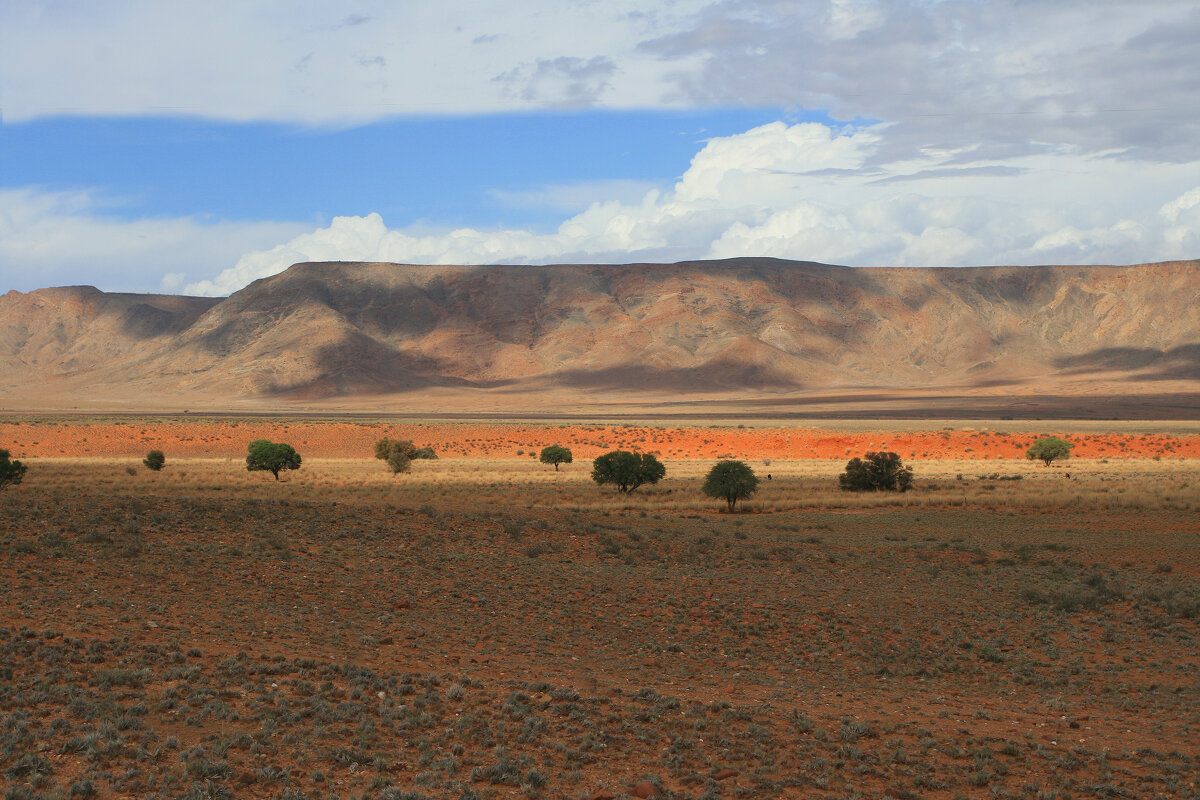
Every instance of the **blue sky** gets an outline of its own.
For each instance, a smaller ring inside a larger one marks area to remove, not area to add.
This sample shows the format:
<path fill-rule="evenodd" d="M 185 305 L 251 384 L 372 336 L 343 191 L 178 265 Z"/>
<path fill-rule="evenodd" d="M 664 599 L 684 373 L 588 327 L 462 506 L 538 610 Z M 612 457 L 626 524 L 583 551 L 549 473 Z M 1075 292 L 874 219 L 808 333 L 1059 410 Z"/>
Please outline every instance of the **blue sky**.
<path fill-rule="evenodd" d="M 339 129 L 275 123 L 241 123 L 169 117 L 56 117 L 0 126 L 5 182 L 62 191 L 81 186 L 101 188 L 111 203 L 106 213 L 119 218 L 198 215 L 230 220 L 287 219 L 327 223 L 332 216 L 380 213 L 395 225 L 417 224 L 554 227 L 561 220 L 564 204 L 580 205 L 566 197 L 537 199 L 545 187 L 607 182 L 629 182 L 624 191 L 672 185 L 708 137 L 727 136 L 779 119 L 797 117 L 777 109 L 738 109 L 603 111 L 586 110 L 391 119 Z M 828 122 L 821 113 L 806 117 Z"/>
<path fill-rule="evenodd" d="M 650 261 L 766 255 L 862 266 L 1145 262 L 1200 257 L 1200 5 L 1193 0 L 1124 3 L 945 0 L 608 0 L 604 3 L 528 0 L 518 6 L 474 0 L 352 3 L 0 0 L 0 291 L 85 282 L 105 289 L 226 294 L 302 260 L 386 260 L 416 263 L 530 263 Z"/>

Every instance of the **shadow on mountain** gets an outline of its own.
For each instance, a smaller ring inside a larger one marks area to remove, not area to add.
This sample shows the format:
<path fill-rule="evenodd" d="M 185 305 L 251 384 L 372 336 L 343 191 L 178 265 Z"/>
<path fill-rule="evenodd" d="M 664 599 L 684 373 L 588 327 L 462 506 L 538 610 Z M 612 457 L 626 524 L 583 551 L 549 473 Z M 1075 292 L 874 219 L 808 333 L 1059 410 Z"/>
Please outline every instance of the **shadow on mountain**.
<path fill-rule="evenodd" d="M 177 334 L 188 328 L 206 311 L 217 303 L 218 299 L 196 298 L 171 298 L 180 301 L 162 304 L 142 302 L 135 303 L 120 314 L 121 333 L 135 340 L 142 340 Z"/>
<path fill-rule="evenodd" d="M 271 384 L 263 388 L 264 395 L 294 399 L 318 399 L 338 396 L 398 394 L 436 387 L 486 388 L 475 382 L 443 374 L 444 366 L 436 359 L 415 357 L 395 351 L 365 335 L 354 333 L 336 345 L 322 348 L 315 353 L 315 376 L 289 384 Z"/>
<path fill-rule="evenodd" d="M 1110 371 L 1139 371 L 1136 375 L 1128 376 L 1127 380 L 1191 380 L 1200 379 L 1200 343 L 1184 345 L 1164 351 L 1156 348 L 1103 348 L 1082 355 L 1059 358 L 1054 361 L 1054 366 L 1065 374 L 1071 375 Z"/>
<path fill-rule="evenodd" d="M 547 377 L 548 382 L 569 388 L 593 390 L 623 390 L 627 391 L 664 390 L 687 392 L 738 389 L 771 390 L 797 390 L 803 388 L 803 384 L 759 365 L 732 365 L 726 366 L 709 364 L 701 367 L 660 369 L 646 366 L 615 367 L 596 370 L 573 370 L 557 372 Z"/>
<path fill-rule="evenodd" d="M 788 397 L 739 399 L 738 404 L 744 411 L 737 413 L 722 411 L 730 405 L 727 399 L 691 400 L 657 403 L 649 407 L 665 418 L 726 419 L 762 419 L 795 420 L 852 417 L 858 419 L 903 420 L 913 419 L 928 420 L 1191 420 L 1200 406 L 1200 394 L 1193 393 L 1110 395 L 1092 395 L 1085 398 L 1066 395 L 1016 395 L 996 397 L 947 394 L 922 397 L 881 391 L 877 394 L 817 394 Z"/>

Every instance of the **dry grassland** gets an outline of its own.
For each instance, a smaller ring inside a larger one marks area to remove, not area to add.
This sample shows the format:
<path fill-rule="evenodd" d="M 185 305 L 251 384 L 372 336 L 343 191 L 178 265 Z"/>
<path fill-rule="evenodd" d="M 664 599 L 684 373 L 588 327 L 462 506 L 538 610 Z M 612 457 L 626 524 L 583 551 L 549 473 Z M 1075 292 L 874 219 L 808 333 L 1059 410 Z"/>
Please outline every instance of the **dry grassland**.
<path fill-rule="evenodd" d="M 594 486 L 586 457 L 557 471 L 515 454 L 413 462 L 412 473 L 394 476 L 376 459 L 310 457 L 278 482 L 234 456 L 184 458 L 170 451 L 161 474 L 143 469 L 137 456 L 27 457 L 26 482 L 0 494 L 0 773 L 6 798 L 545 798 L 1029 798 L 1197 798 L 1200 751 L 1200 458 L 1082 458 L 1048 468 L 1021 459 L 917 459 L 915 490 L 906 494 L 846 494 L 833 488 L 845 459 L 750 459 L 763 485 L 741 514 L 727 514 L 698 490 L 711 461 L 665 457 L 668 477 L 627 497 Z"/>
<path fill-rule="evenodd" d="M 207 496 L 345 502 L 415 507 L 428 503 L 449 508 L 481 504 L 528 509 L 561 509 L 581 511 L 690 511 L 718 514 L 718 506 L 699 491 L 712 460 L 665 460 L 669 477 L 657 486 L 646 486 L 629 495 L 599 490 L 590 478 L 590 461 L 561 465 L 558 470 L 528 459 L 443 459 L 413 462 L 412 472 L 394 476 L 375 459 L 306 459 L 301 470 L 282 473 L 278 483 L 267 473 L 245 472 L 243 458 L 171 458 L 169 469 L 157 474 L 141 468 L 139 459 L 60 458 L 32 459 L 29 486 L 80 485 L 97 492 L 135 492 L 147 496 Z M 917 490 L 909 493 L 846 493 L 835 488 L 844 461 L 768 459 L 750 463 L 762 480 L 758 494 L 740 508 L 750 513 L 890 507 L 1062 508 L 1099 511 L 1115 509 L 1200 511 L 1200 459 L 1071 460 L 1046 468 L 1039 462 L 938 459 L 915 461 Z"/>

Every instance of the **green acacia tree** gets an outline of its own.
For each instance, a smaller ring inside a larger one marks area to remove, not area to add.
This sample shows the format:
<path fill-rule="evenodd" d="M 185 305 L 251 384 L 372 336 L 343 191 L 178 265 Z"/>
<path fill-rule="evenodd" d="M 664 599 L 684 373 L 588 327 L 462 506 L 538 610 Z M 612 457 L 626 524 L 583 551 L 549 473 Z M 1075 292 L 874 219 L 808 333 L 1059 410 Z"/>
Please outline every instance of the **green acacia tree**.
<path fill-rule="evenodd" d="M 553 464 L 557 472 L 561 463 L 572 463 L 573 457 L 571 450 L 556 444 L 542 448 L 540 455 L 540 462 L 544 464 Z"/>
<path fill-rule="evenodd" d="M 395 474 L 409 472 L 411 468 L 411 461 L 421 459 L 436 459 L 437 455 L 432 447 L 416 447 L 410 440 L 392 440 L 388 438 L 383 438 L 374 444 L 374 453 L 376 458 L 384 460 L 390 470 Z"/>
<path fill-rule="evenodd" d="M 612 484 L 622 493 L 630 493 L 643 484 L 655 484 L 665 476 L 665 468 L 653 454 L 642 454 L 619 450 L 615 450 L 598 457 L 593 461 L 592 479 L 601 486 Z"/>
<path fill-rule="evenodd" d="M 709 471 L 702 488 L 705 495 L 727 501 L 728 511 L 732 513 L 738 500 L 747 499 L 753 495 L 758 486 L 758 480 L 752 468 L 743 462 L 736 460 L 726 460 L 718 463 Z"/>
<path fill-rule="evenodd" d="M 150 450 L 142 461 L 145 467 L 153 471 L 160 471 L 165 465 L 165 454 L 160 450 Z"/>
<path fill-rule="evenodd" d="M 1064 460 L 1069 458 L 1070 451 L 1074 446 L 1070 443 L 1056 437 L 1044 437 L 1035 440 L 1026 452 L 1026 459 L 1031 460 L 1042 460 L 1047 468 L 1055 460 Z"/>
<path fill-rule="evenodd" d="M 10 485 L 16 485 L 21 483 L 26 473 L 27 468 L 21 461 L 10 459 L 10 452 L 6 449 L 0 449 L 0 489 L 3 489 Z"/>
<path fill-rule="evenodd" d="M 265 439 L 252 441 L 248 446 L 247 465 L 247 471 L 271 471 L 277 481 L 281 470 L 292 470 L 299 469 L 302 461 L 301 457 L 291 445 L 283 443 L 275 443 Z"/>
<path fill-rule="evenodd" d="M 913 475 L 911 467 L 904 466 L 901 458 L 895 452 L 867 452 L 864 457 L 851 459 L 847 464 L 843 474 L 839 476 L 839 487 L 845 491 L 895 491 L 906 492 L 912 485 Z"/>

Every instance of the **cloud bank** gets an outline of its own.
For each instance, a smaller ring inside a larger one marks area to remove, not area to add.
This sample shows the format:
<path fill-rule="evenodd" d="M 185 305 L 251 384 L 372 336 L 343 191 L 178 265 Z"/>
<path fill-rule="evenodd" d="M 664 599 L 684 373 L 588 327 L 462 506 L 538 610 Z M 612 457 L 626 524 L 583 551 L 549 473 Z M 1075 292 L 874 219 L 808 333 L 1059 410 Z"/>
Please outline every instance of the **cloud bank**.
<path fill-rule="evenodd" d="M 777 123 L 708 142 L 674 186 L 630 197 L 640 175 L 626 175 L 624 186 L 553 186 L 495 200 L 583 208 L 553 230 L 389 229 L 378 214 L 337 218 L 326 228 L 275 222 L 221 222 L 198 217 L 121 221 L 108 216 L 94 194 L 9 186 L 0 192 L 0 265 L 42 284 L 79 271 L 110 287 L 135 286 L 155 268 L 171 272 L 163 286 L 221 295 L 301 260 L 326 259 L 463 263 L 662 260 L 743 255 L 772 255 L 850 264 L 1125 263 L 1200 256 L 1197 239 L 1200 172 L 1200 6 L 1187 0 L 1123 3 L 948 0 L 619 0 L 585 3 L 528 0 L 518 5 L 449 0 L 434 4 L 362 0 L 351 8 L 273 0 L 222 4 L 220 14 L 200 0 L 75 3 L 0 1 L 0 94 L 4 124 L 53 116 L 184 115 L 240 122 L 282 121 L 337 128 L 405 115 L 487 114 L 587 108 L 646 109 L 748 107 L 780 109 L 780 117 L 823 111 L 831 125 Z M 214 264 L 235 266 L 209 278 Z"/>
<path fill-rule="evenodd" d="M 185 272 L 194 275 L 210 273 L 213 264 L 232 263 L 245 253 L 297 235 L 307 226 L 288 222 L 243 222 L 209 221 L 192 217 L 124 220 L 109 213 L 121 203 L 89 191 L 47 191 L 32 186 L 18 189 L 0 189 L 0 273 L 5 277 L 5 289 L 30 290 L 47 286 L 79 283 L 78 275 L 87 275 L 87 282 L 111 291 L 145 291 L 147 287 L 157 287 L 168 292 L 178 292 L 183 286 Z"/>
<path fill-rule="evenodd" d="M 251 252 L 214 278 L 186 285 L 187 293 L 223 295 L 303 261 L 383 261 L 440 264 L 551 263 L 674 260 L 762 255 L 861 266 L 934 266 L 1049 263 L 1130 263 L 1191 257 L 1200 251 L 1200 163 L 1151 165 L 1101 157 L 1086 160 L 1073 152 L 1045 153 L 995 162 L 965 160 L 960 153 L 942 152 L 880 164 L 878 155 L 886 146 L 887 126 L 833 128 L 819 123 L 786 124 L 779 122 L 708 142 L 669 192 L 648 191 L 639 202 L 601 201 L 562 222 L 554 232 L 461 229 L 434 231 L 390 230 L 379 214 L 337 218 L 327 227 L 303 234 L 273 248 Z"/>
<path fill-rule="evenodd" d="M 640 108 L 735 106 L 823 109 L 839 120 L 882 119 L 894 124 L 878 157 L 888 160 L 923 147 L 976 148 L 986 157 L 1034 153 L 1068 143 L 1084 152 L 1115 150 L 1132 156 L 1188 162 L 1200 154 L 1200 104 L 1196 103 L 1200 65 L 1200 10 L 1194 1 L 1156 0 L 1127 3 L 942 0 L 707 0 L 485 3 L 474 0 L 410 3 L 361 0 L 350 14 L 342 4 L 298 4 L 284 0 L 220 4 L 219 14 L 203 0 L 115 0 L 99 3 L 0 2 L 3 117 L 10 122 L 52 115 L 191 115 L 233 121 L 264 120 L 344 125 L 408 114 L 473 114 L 571 107 Z"/>

